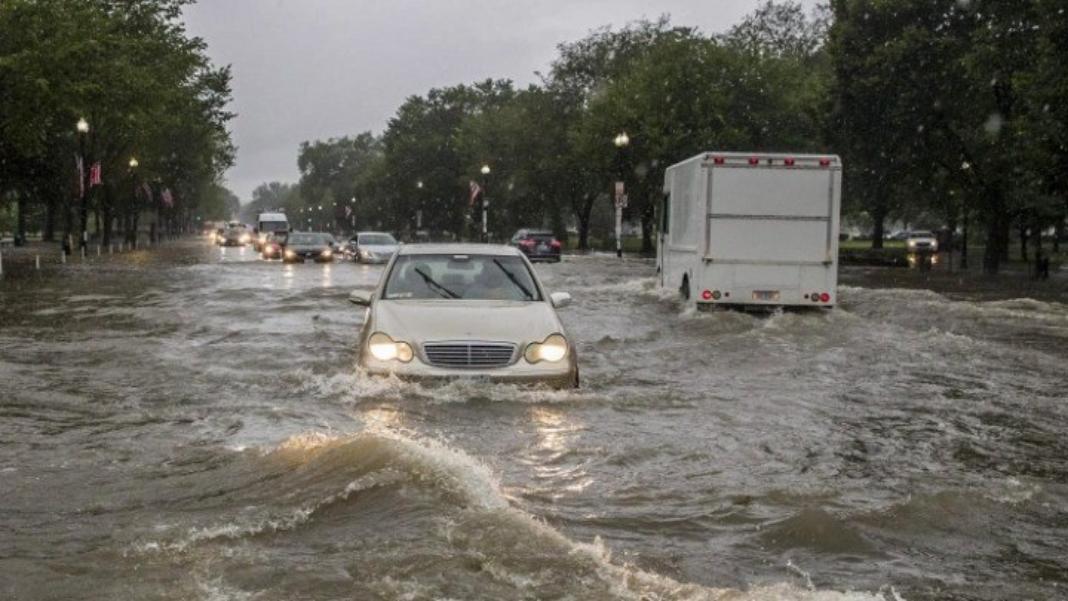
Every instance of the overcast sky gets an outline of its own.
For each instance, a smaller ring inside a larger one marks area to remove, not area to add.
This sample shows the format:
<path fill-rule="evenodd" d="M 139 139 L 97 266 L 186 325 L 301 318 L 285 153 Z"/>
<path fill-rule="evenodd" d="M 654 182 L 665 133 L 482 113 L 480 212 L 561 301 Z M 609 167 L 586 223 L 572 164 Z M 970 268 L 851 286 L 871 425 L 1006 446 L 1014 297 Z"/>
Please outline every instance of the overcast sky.
<path fill-rule="evenodd" d="M 215 64 L 233 66 L 234 111 L 240 114 L 231 124 L 238 150 L 237 165 L 228 173 L 228 185 L 246 202 L 255 186 L 266 181 L 296 181 L 299 177 L 295 159 L 301 141 L 341 136 L 366 131 L 380 133 L 405 97 L 436 87 L 489 78 L 509 78 L 523 85 L 536 80 L 535 71 L 547 71 L 559 43 L 579 39 L 592 29 L 670 13 L 673 24 L 695 26 L 707 33 L 722 32 L 757 7 L 763 0 L 529 0 L 522 2 L 507 0 L 201 0 L 184 14 L 191 34 L 205 38 Z"/>

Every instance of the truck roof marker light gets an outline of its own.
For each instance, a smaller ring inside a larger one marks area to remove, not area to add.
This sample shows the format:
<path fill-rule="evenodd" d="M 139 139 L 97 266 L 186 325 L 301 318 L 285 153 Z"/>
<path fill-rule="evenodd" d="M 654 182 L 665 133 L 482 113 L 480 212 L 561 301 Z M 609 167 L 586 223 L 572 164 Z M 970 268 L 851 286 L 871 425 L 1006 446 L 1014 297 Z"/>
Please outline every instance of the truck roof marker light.
<path fill-rule="evenodd" d="M 713 163 L 717 165 L 721 165 L 725 164 L 725 158 L 720 156 L 717 156 L 713 158 Z"/>
<path fill-rule="evenodd" d="M 822 167 L 829 167 L 831 164 L 831 159 L 829 158 L 821 158 L 819 161 L 819 165 Z"/>
<path fill-rule="evenodd" d="M 825 292 L 820 294 L 820 301 L 824 303 L 825 303 L 829 302 L 831 298 L 829 294 L 830 293 Z"/>
<path fill-rule="evenodd" d="M 707 300 L 711 300 L 713 295 L 711 291 L 709 290 L 704 290 L 702 293 L 702 298 L 707 301 Z"/>
<path fill-rule="evenodd" d="M 784 159 L 784 164 L 787 166 L 794 166 L 795 164 L 795 159 L 791 157 L 789 157 Z"/>
<path fill-rule="evenodd" d="M 757 157 L 750 157 L 748 161 L 749 165 L 758 165 L 759 163 L 759 158 Z"/>

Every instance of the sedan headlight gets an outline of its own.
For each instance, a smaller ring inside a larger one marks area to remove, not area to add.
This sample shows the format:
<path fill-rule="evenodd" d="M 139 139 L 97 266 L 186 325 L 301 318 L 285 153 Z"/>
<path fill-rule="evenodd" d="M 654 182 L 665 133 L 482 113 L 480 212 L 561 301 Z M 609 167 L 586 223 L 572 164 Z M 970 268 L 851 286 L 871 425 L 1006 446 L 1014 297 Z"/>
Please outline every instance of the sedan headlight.
<path fill-rule="evenodd" d="M 397 360 L 406 363 L 411 361 L 414 355 L 412 348 L 408 343 L 395 341 L 389 336 L 383 333 L 379 332 L 372 335 L 368 342 L 368 348 L 372 356 L 379 361 L 390 361 Z"/>
<path fill-rule="evenodd" d="M 296 253 L 294 251 L 286 249 L 285 253 L 285 257 L 291 259 L 296 257 Z"/>
<path fill-rule="evenodd" d="M 330 258 L 332 255 L 332 250 L 330 249 L 324 249 L 320 255 L 324 258 Z"/>
<path fill-rule="evenodd" d="M 915 247 L 917 243 L 916 242 L 915 240 L 909 240 L 906 244 L 910 247 Z"/>
<path fill-rule="evenodd" d="M 527 346 L 524 356 L 529 363 L 537 363 L 542 361 L 553 362 L 558 362 L 562 360 L 567 356 L 568 350 L 568 344 L 564 336 L 557 334 L 552 334 L 542 342 L 538 343 L 532 343 Z"/>
<path fill-rule="evenodd" d="M 240 242 L 243 243 L 248 243 L 250 240 L 250 236 L 247 234 L 242 234 L 240 238 Z"/>

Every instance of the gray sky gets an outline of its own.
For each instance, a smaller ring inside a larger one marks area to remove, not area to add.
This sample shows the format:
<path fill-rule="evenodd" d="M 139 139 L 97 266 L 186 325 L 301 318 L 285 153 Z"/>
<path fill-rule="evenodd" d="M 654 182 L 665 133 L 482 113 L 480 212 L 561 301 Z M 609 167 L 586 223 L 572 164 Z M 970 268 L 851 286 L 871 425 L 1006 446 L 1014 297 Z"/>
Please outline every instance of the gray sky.
<path fill-rule="evenodd" d="M 644 17 L 653 18 L 668 12 L 674 24 L 695 26 L 707 33 L 723 31 L 757 7 L 763 0 L 544 0 L 203 0 L 185 11 L 189 31 L 206 39 L 211 57 L 219 65 L 232 64 L 234 73 L 234 109 L 239 115 L 231 125 L 239 151 L 236 166 L 228 173 L 228 185 L 246 202 L 255 186 L 266 181 L 296 181 L 299 177 L 295 159 L 301 141 L 372 131 L 379 134 L 404 98 L 437 87 L 489 78 L 508 78 L 524 85 L 535 80 L 534 71 L 547 71 L 560 42 L 577 40 L 594 28 L 609 24 L 616 26 Z"/>

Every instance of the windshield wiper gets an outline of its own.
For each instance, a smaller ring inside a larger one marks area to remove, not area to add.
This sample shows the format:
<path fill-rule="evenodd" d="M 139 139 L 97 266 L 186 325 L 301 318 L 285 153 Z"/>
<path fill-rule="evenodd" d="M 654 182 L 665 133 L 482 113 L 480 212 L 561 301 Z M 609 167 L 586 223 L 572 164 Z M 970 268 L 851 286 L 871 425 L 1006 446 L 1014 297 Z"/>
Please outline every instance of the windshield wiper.
<path fill-rule="evenodd" d="M 493 263 L 497 265 L 506 275 L 512 283 L 524 293 L 528 300 L 534 300 L 534 296 L 530 290 L 522 283 L 518 279 L 512 272 L 505 267 L 503 265 L 498 259 L 493 259 Z"/>
<path fill-rule="evenodd" d="M 419 268 L 415 268 L 414 271 L 421 276 L 426 284 L 436 290 L 442 295 L 447 298 L 451 298 L 455 299 L 460 298 L 459 295 L 435 281 L 431 276 L 427 274 Z"/>

